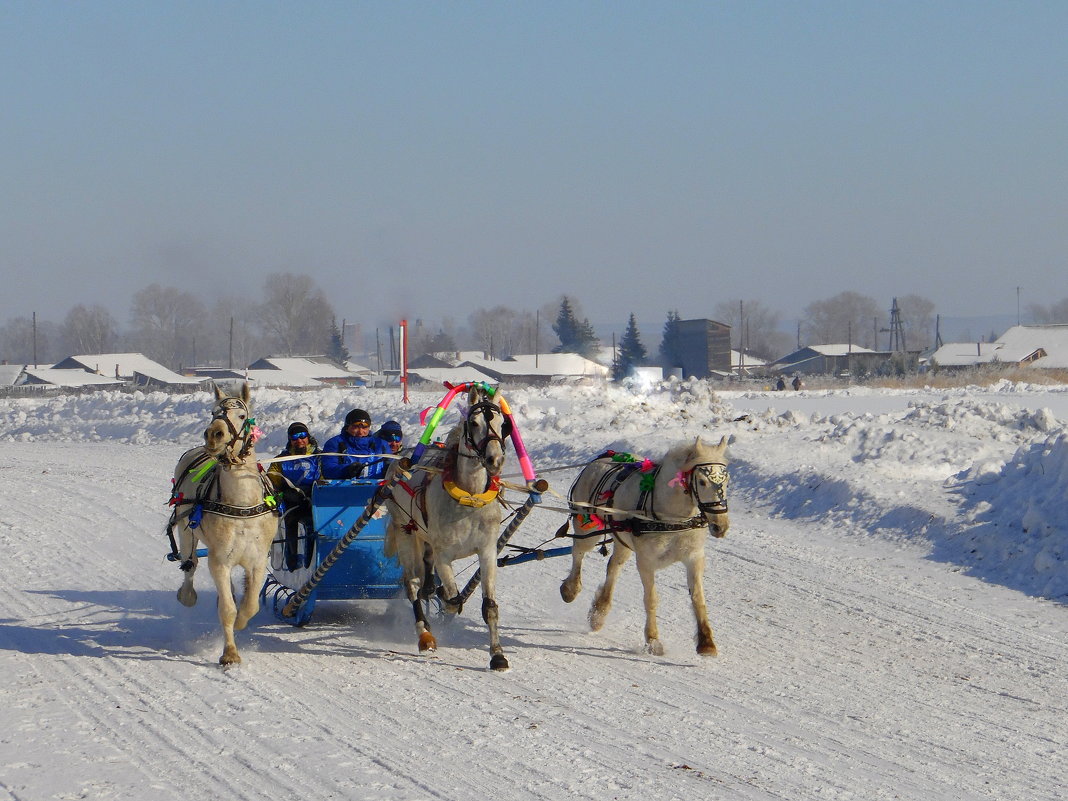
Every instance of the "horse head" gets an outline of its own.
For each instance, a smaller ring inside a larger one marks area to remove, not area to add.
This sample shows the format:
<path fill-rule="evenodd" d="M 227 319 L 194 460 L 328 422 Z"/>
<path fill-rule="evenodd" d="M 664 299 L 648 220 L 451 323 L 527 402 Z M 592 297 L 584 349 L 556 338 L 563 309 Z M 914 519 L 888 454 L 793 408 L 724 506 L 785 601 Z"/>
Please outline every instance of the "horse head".
<path fill-rule="evenodd" d="M 504 464 L 505 454 L 503 442 L 505 417 L 499 404 L 489 392 L 480 387 L 472 387 L 468 393 L 468 410 L 463 426 L 462 443 L 488 472 L 490 476 L 499 476 Z"/>
<path fill-rule="evenodd" d="M 204 433 L 205 450 L 226 467 L 242 463 L 252 454 L 258 431 L 255 426 L 255 420 L 250 416 L 251 405 L 249 384 L 243 383 L 240 396 L 228 396 L 216 386 L 215 391 L 216 401 L 212 413 L 212 419 Z"/>
<path fill-rule="evenodd" d="M 719 538 L 725 535 L 729 527 L 727 500 L 728 471 L 726 453 L 728 439 L 725 435 L 717 445 L 708 445 L 698 437 L 686 457 L 680 470 L 681 482 L 699 509 L 707 517 L 709 528 L 713 536 Z"/>

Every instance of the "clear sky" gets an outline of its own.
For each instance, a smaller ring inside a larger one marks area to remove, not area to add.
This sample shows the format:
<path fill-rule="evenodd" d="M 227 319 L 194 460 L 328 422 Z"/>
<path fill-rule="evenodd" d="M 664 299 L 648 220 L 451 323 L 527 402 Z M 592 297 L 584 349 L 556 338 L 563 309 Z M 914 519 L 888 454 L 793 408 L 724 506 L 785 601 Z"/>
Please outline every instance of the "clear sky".
<path fill-rule="evenodd" d="M 0 9 L 0 321 L 31 311 L 58 322 L 76 302 L 104 304 L 125 326 L 133 293 L 154 281 L 199 293 L 261 296 L 262 277 L 276 271 L 312 275 L 342 317 L 386 325 L 404 316 L 431 321 L 499 303 L 532 310 L 569 292 L 595 324 L 624 326 L 630 311 L 656 336 L 669 309 L 704 318 L 723 299 L 756 299 L 793 320 L 807 304 L 850 289 L 873 297 L 888 309 L 893 295 L 924 294 L 942 315 L 1014 314 L 1017 301 L 1051 303 L 1068 295 L 1068 2 L 860 2 L 625 2 L 8 2 Z"/>

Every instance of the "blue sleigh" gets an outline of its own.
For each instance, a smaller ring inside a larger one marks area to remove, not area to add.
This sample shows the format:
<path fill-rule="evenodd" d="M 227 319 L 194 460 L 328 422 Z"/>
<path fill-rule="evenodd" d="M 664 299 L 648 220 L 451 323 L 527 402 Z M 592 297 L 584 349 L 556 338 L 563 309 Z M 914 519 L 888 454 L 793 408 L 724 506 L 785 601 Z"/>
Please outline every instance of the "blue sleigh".
<path fill-rule="evenodd" d="M 379 485 L 378 480 L 332 480 L 315 486 L 312 495 L 312 518 L 298 521 L 296 541 L 286 542 L 285 525 L 281 522 L 270 552 L 268 575 L 261 593 L 261 601 L 281 621 L 302 627 L 310 620 L 317 600 L 390 599 L 400 594 L 402 571 L 396 560 L 385 555 L 383 550 L 386 527 L 385 511 L 382 507 L 361 526 L 359 536 L 346 544 L 312 590 L 297 604 L 289 605 L 294 597 L 312 578 L 364 514 Z M 284 614 L 288 604 L 291 614 Z"/>

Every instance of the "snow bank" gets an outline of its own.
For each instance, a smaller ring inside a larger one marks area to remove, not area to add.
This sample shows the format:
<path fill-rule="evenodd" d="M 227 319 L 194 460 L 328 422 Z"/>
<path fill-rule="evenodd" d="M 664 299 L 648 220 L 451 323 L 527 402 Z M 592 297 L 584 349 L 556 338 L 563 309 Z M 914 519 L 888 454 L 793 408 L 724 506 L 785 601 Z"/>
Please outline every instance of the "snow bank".
<path fill-rule="evenodd" d="M 1068 570 L 1065 559 L 1068 528 L 1062 512 L 1068 480 L 1068 435 L 1060 419 L 1068 416 L 1067 388 L 1012 384 L 1006 381 L 985 389 L 879 391 L 868 388 L 792 393 L 753 391 L 716 392 L 707 382 L 688 380 L 647 386 L 516 388 L 506 393 L 536 467 L 555 483 L 566 480 L 553 470 L 583 462 L 608 447 L 658 457 L 676 440 L 698 436 L 716 440 L 725 433 L 732 438 L 734 504 L 770 506 L 779 516 L 802 519 L 852 535 L 930 542 L 932 557 L 960 564 L 984 578 L 1039 596 L 1068 597 Z M 106 391 L 88 395 L 6 399 L 0 403 L 0 439 L 11 441 L 111 441 L 145 446 L 200 442 L 212 395 Z M 285 430 L 291 420 L 303 420 L 322 441 L 336 432 L 346 412 L 355 406 L 369 410 L 376 423 L 398 419 L 410 439 L 419 432 L 419 412 L 442 398 L 439 391 L 412 392 L 412 403 L 404 405 L 397 390 L 331 388 L 308 392 L 256 389 L 253 413 L 267 434 L 258 453 L 271 456 L 283 447 Z M 452 410 L 442 425 L 448 426 L 460 413 Z"/>

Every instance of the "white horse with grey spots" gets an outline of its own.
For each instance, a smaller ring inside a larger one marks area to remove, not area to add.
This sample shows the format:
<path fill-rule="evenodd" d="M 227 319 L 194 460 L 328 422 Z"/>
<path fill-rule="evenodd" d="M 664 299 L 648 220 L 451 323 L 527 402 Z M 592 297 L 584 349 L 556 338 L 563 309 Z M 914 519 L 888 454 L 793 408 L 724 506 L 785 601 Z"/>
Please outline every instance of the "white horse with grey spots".
<path fill-rule="evenodd" d="M 581 591 L 581 569 L 585 555 L 607 537 L 613 541 L 604 584 L 598 589 L 588 614 L 592 630 L 601 630 L 610 609 L 615 582 L 626 561 L 635 553 L 644 591 L 646 650 L 655 655 L 664 654 L 656 619 L 658 599 L 654 578 L 657 571 L 677 562 L 683 562 L 697 628 L 697 653 L 714 656 L 717 652 L 707 612 L 703 583 L 707 534 L 723 538 L 729 526 L 726 492 L 728 478 L 726 450 L 728 442 L 725 436 L 718 445 L 707 445 L 698 437 L 694 443 L 675 445 L 659 462 L 609 451 L 586 465 L 572 485 L 569 495 L 574 542 L 571 571 L 559 587 L 563 601 L 571 603 Z M 565 536 L 566 522 L 557 535 Z"/>

